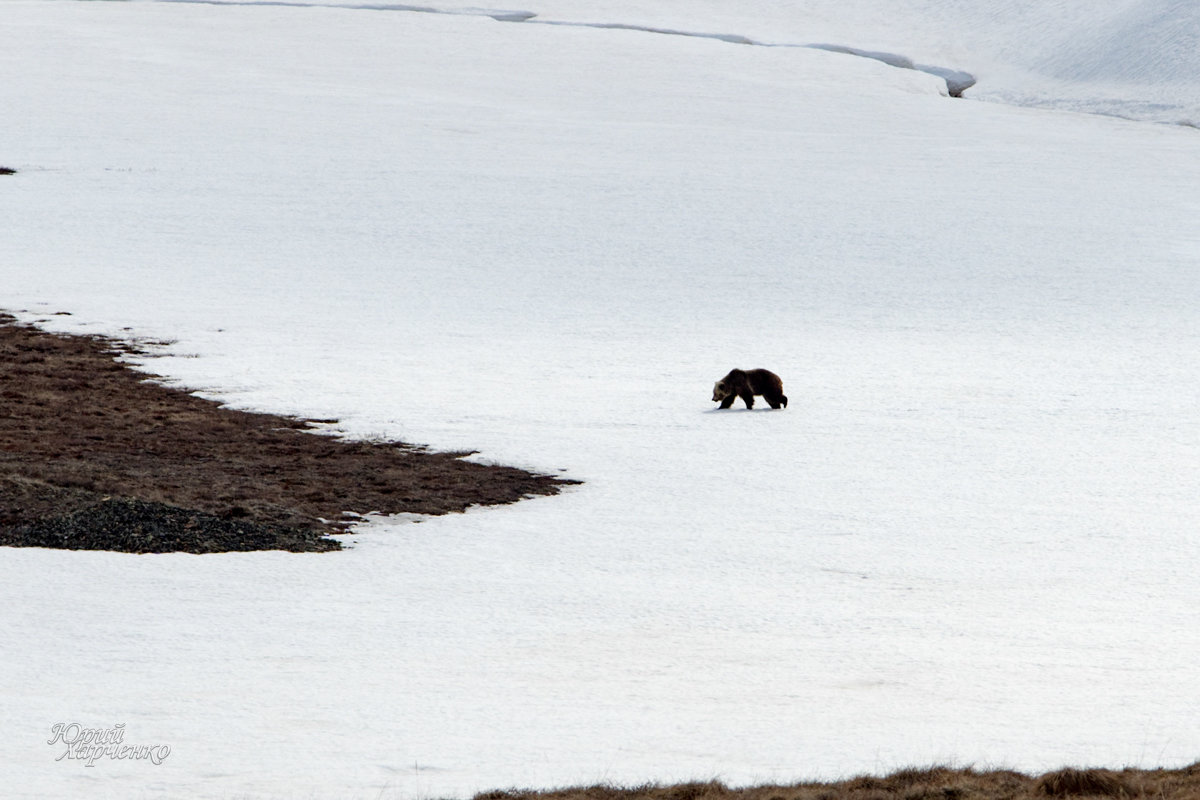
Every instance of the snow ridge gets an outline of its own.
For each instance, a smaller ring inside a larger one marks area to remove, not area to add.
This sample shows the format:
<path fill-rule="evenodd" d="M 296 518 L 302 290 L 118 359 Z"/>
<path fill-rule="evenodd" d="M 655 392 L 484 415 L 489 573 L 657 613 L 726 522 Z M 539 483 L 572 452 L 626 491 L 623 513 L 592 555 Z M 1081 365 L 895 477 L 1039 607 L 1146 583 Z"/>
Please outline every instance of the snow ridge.
<path fill-rule="evenodd" d="M 739 34 L 700 32 L 616 22 L 589 22 L 537 19 L 538 13 L 529 11 L 476 8 L 443 9 L 434 7 L 403 4 L 353 4 L 306 2 L 295 0 L 158 0 L 159 2 L 243 6 L 318 7 L 379 11 L 392 11 L 486 17 L 503 22 L 518 22 L 553 26 L 635 31 L 664 35 L 711 39 L 733 44 L 768 47 L 788 47 L 816 49 L 875 60 L 897 68 L 921 71 L 945 80 L 950 97 L 961 97 L 962 93 L 976 83 L 974 76 L 964 71 L 932 65 L 916 64 L 906 57 L 898 54 L 865 50 L 848 46 L 822 43 L 774 43 L 755 40 Z"/>

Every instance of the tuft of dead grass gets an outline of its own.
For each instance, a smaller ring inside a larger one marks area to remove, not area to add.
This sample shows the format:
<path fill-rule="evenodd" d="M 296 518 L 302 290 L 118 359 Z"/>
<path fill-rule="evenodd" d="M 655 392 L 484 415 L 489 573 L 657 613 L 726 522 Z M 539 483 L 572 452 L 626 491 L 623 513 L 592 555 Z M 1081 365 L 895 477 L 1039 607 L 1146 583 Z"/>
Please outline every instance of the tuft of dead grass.
<path fill-rule="evenodd" d="M 1118 797 L 1133 797 L 1140 794 L 1127 780 L 1117 773 L 1104 769 L 1082 769 L 1067 768 L 1043 775 L 1037 780 L 1037 790 L 1043 794 L 1058 798 L 1079 796 Z"/>

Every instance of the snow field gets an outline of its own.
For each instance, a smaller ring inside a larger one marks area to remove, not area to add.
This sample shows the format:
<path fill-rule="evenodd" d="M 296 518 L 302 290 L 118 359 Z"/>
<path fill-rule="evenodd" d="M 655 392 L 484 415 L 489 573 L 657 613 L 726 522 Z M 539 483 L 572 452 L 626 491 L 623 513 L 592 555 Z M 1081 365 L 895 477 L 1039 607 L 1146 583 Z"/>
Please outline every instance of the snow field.
<path fill-rule="evenodd" d="M 0 204 L 13 232 L 0 265 L 6 304 L 53 328 L 174 340 L 147 368 L 242 407 L 340 419 L 348 435 L 399 437 L 585 480 L 563 496 L 421 522 L 374 520 L 349 537 L 354 548 L 336 555 L 133 556 L 24 550 L 3 553 L 0 627 L 5 767 L 19 796 L 460 796 L 491 787 L 720 777 L 734 783 L 843 775 L 939 761 L 1038 769 L 1070 764 L 1185 763 L 1195 758 L 1194 695 L 1197 442 L 1196 199 L 1200 141 L 1186 129 L 948 99 L 931 76 L 816 50 L 740 47 L 712 40 L 355 9 L 13 2 L 5 6 L 4 105 L 12 110 Z M 126 725 L 129 741 L 172 745 L 164 764 L 53 762 L 52 724 Z M 788 410 L 712 413 L 711 383 L 732 367 L 769 367 L 784 377 Z M 721 31 L 717 11 L 692 27 Z"/>

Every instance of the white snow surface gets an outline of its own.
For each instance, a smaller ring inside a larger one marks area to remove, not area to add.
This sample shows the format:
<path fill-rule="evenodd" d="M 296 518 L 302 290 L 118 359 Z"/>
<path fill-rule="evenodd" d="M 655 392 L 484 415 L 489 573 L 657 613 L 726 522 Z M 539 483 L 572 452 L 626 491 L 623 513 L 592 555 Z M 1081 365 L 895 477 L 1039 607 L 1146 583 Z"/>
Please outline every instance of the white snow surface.
<path fill-rule="evenodd" d="M 145 368 L 236 407 L 340 419 L 345 435 L 399 438 L 584 480 L 561 496 L 422 521 L 371 518 L 334 554 L 135 555 L 26 549 L 0 550 L 0 772 L 10 797 L 462 797 L 486 788 L 718 778 L 734 784 L 841 776 L 935 762 L 1040 770 L 1064 765 L 1185 765 L 1198 757 L 1200 394 L 1200 136 L 1192 128 L 949 98 L 935 76 L 811 48 L 771 48 L 621 29 L 502 23 L 488 16 L 295 5 L 17 2 L 0 6 L 0 163 L 20 171 L 0 179 L 0 304 L 50 329 L 171 340 Z M 1174 31 L 1194 42 L 1198 17 L 1189 3 L 920 2 L 812 2 L 802 14 L 768 2 L 642 4 L 548 0 L 528 10 L 550 17 L 873 48 L 972 72 L 953 48 L 1015 71 L 1035 66 L 1064 88 L 1065 107 L 1105 85 L 1196 88 L 1195 55 L 1158 47 L 1167 64 L 1124 59 Z M 89 768 L 46 742 L 58 722 L 125 730 L 125 744 L 170 745 L 164 762 L 103 759 Z M 714 412 L 710 385 L 733 367 L 768 367 L 784 377 L 788 409 Z"/>
<path fill-rule="evenodd" d="M 163 0 L 173 2 L 346 7 L 369 10 L 488 16 L 500 20 L 549 24 L 624 26 L 656 32 L 716 37 L 732 42 L 801 47 L 833 45 L 902 61 L 968 73 L 979 80 L 970 97 L 1200 127 L 1200 5 L 1193 0 L 953 0 L 808 0 L 802 3 L 783 3 L 776 0 L 585 0 L 532 0 L 522 7 L 470 7 L 440 0 L 417 4 L 401 4 L 380 0 Z"/>
<path fill-rule="evenodd" d="M 979 82 L 969 97 L 1110 114 L 1132 118 L 1200 126 L 1200 5 L 1192 0 L 1098 0 L 1086 4 L 1072 0 L 893 0 L 806 0 L 801 4 L 780 3 L 775 0 L 697 0 L 645 3 L 629 0 L 542 0 L 534 5 L 544 18 L 559 17 L 576 20 L 618 18 L 661 27 L 684 26 L 697 17 L 727 33 L 740 33 L 757 42 L 779 43 L 827 42 L 868 50 L 891 52 L 973 74 Z"/>

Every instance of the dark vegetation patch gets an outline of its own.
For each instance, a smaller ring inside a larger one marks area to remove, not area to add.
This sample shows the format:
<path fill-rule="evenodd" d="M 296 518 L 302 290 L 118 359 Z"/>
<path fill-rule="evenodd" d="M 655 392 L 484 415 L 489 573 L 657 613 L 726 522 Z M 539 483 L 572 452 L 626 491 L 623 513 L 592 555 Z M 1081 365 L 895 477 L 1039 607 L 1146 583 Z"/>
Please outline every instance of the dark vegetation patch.
<path fill-rule="evenodd" d="M 312 432 L 315 421 L 240 411 L 149 381 L 148 376 L 116 360 L 118 355 L 140 352 L 133 345 L 95 336 L 52 335 L 0 313 L 0 545 L 112 550 L 140 553 L 181 551 L 196 553 L 270 549 L 319 552 L 341 546 L 325 534 L 345 532 L 356 514 L 441 514 L 557 493 L 569 481 L 508 467 L 477 464 L 462 460 L 466 453 L 433 452 L 407 443 L 349 441 Z"/>
<path fill-rule="evenodd" d="M 0 166 L 0 175 L 9 175 L 16 174 L 16 170 L 11 168 Z"/>
<path fill-rule="evenodd" d="M 550 790 L 502 790 L 477 794 L 472 800 L 1043 800 L 1048 797 L 1129 798 L 1133 800 L 1200 800 L 1200 762 L 1180 769 L 1126 769 L 1118 771 L 1103 769 L 1066 769 L 1035 777 L 1008 770 L 978 770 L 967 768 L 936 767 L 900 770 L 884 777 L 862 776 L 836 782 L 809 782 L 784 785 L 764 785 L 733 789 L 718 781 L 667 785 L 652 784 L 636 787 L 601 785 Z"/>

